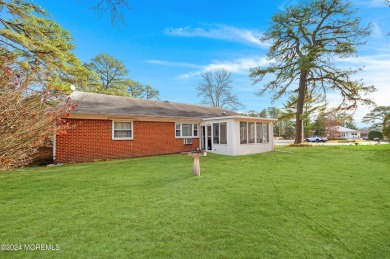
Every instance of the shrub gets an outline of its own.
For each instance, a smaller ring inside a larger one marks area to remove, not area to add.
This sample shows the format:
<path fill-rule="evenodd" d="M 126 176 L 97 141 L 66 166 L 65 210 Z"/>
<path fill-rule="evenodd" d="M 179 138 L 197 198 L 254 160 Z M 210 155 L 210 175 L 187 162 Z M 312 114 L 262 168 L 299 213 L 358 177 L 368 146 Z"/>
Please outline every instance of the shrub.
<path fill-rule="evenodd" d="M 375 130 L 373 130 L 369 132 L 368 135 L 368 139 L 370 140 L 374 140 L 374 138 L 384 139 L 383 138 L 383 133 L 379 131 Z"/>

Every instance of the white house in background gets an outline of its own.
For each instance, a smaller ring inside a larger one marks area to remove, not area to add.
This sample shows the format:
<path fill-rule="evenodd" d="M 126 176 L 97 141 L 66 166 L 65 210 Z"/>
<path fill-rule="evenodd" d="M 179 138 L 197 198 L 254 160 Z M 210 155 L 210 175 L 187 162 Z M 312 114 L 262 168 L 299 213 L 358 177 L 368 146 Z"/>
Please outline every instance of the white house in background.
<path fill-rule="evenodd" d="M 332 137 L 340 137 L 348 139 L 356 139 L 360 138 L 360 131 L 340 126 L 335 126 L 332 132 L 335 135 Z"/>

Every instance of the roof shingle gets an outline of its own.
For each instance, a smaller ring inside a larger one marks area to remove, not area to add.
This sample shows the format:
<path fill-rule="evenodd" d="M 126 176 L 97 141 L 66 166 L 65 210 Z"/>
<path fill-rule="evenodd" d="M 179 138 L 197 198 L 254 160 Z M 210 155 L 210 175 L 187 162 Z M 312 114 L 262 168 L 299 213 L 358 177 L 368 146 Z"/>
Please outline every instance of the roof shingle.
<path fill-rule="evenodd" d="M 74 91 L 70 96 L 73 102 L 77 103 L 77 108 L 71 113 L 80 114 L 94 114 L 126 116 L 140 116 L 151 117 L 174 118 L 200 118 L 220 117 L 242 115 L 235 112 L 220 108 L 206 106 L 194 105 L 173 102 L 154 100 L 148 100 L 128 97 L 91 93 Z"/>

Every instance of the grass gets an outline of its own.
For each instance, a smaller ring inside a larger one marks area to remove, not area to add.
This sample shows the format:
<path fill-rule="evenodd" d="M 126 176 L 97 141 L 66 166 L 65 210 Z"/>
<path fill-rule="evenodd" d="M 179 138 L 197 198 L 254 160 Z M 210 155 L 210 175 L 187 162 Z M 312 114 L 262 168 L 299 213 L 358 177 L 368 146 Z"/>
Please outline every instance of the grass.
<path fill-rule="evenodd" d="M 0 244 L 52 244 L 61 246 L 59 251 L 0 251 L 0 257 L 16 258 L 35 257 L 45 258 L 62 257 L 95 257 L 114 258 L 119 257 L 152 258 L 160 257 L 181 258 L 273 257 L 278 258 L 294 257 L 389 258 L 390 251 L 390 144 L 377 146 L 297 147 L 281 147 L 276 152 L 236 157 L 231 157 L 211 154 L 201 159 L 201 177 L 192 177 L 192 160 L 181 155 L 173 155 L 91 163 L 74 164 L 57 167 L 45 167 L 27 168 L 0 174 Z"/>

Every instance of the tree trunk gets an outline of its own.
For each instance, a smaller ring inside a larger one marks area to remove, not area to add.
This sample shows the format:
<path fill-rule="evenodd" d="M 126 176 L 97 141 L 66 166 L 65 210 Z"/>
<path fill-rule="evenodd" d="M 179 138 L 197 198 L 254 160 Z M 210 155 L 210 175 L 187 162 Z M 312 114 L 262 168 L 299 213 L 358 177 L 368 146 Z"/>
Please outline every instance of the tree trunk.
<path fill-rule="evenodd" d="M 306 83 L 308 71 L 304 70 L 301 70 L 300 73 L 299 85 L 298 94 L 297 106 L 296 119 L 296 127 L 295 144 L 299 144 L 303 142 L 303 113 L 305 101 L 306 89 Z"/>

